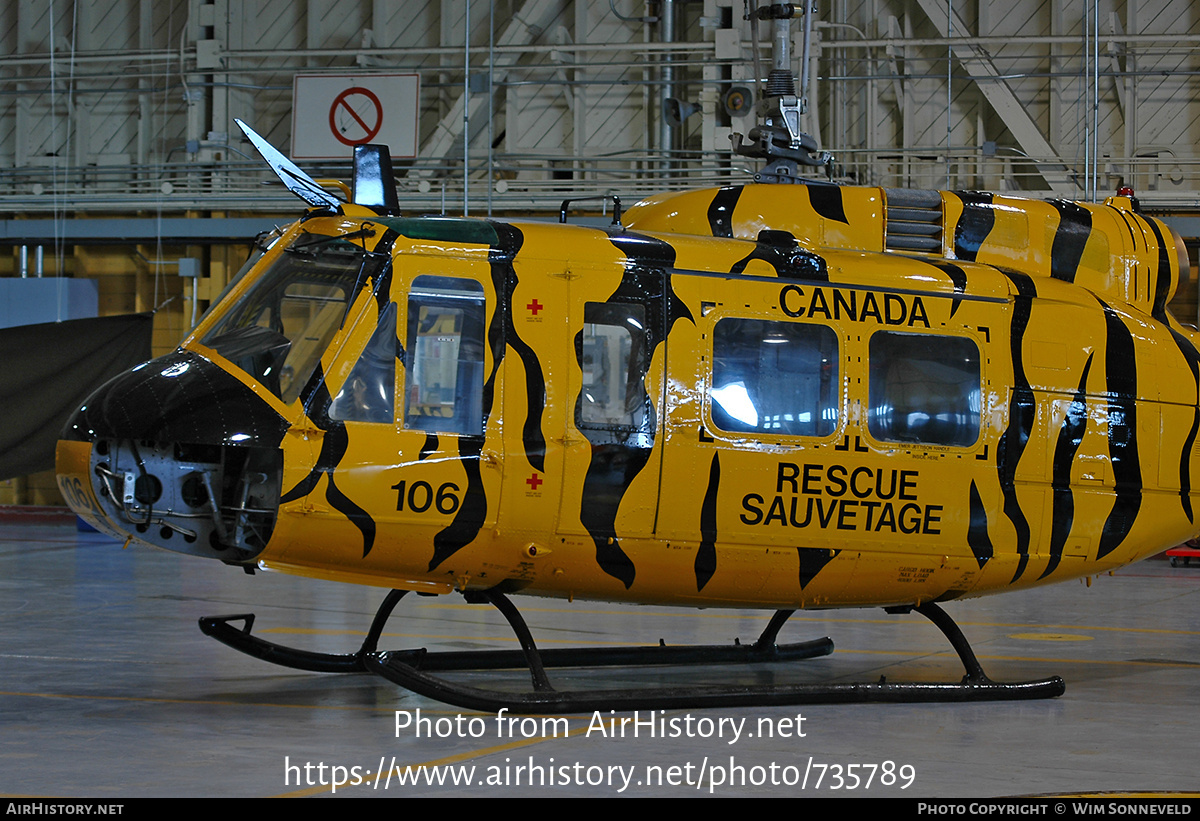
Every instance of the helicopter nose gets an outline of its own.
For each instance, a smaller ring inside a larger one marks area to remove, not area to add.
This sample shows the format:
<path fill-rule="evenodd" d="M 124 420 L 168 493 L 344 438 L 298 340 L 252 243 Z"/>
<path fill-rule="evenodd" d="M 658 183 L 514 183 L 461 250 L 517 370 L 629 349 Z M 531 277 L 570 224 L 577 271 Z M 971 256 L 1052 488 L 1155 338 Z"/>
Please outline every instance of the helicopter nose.
<path fill-rule="evenodd" d="M 277 447 L 288 427 L 288 422 L 238 379 L 207 359 L 187 350 L 177 350 L 116 377 L 97 390 L 68 422 L 63 432 L 63 439 L 93 442 L 102 439 L 131 439 L 153 441 L 175 441 L 197 444 Z"/>
<path fill-rule="evenodd" d="M 80 516 L 104 532 L 172 550 L 240 564 L 251 560 L 265 547 L 273 528 L 279 502 L 282 467 L 281 441 L 289 423 L 246 385 L 212 362 L 192 352 L 180 350 L 122 374 L 98 389 L 67 423 L 58 446 L 58 483 L 68 503 Z"/>

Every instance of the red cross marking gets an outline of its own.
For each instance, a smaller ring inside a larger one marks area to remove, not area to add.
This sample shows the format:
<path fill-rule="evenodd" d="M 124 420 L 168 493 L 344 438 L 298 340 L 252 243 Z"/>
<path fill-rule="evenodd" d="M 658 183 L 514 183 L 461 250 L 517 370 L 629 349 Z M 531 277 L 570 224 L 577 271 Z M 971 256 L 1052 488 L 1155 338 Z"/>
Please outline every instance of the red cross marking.
<path fill-rule="evenodd" d="M 543 309 L 545 306 L 539 303 L 535 297 L 531 303 L 525 307 L 532 312 L 535 317 L 537 316 L 539 311 Z"/>
<path fill-rule="evenodd" d="M 541 483 L 545 483 L 536 472 L 528 479 L 524 481 L 535 491 L 537 490 Z"/>

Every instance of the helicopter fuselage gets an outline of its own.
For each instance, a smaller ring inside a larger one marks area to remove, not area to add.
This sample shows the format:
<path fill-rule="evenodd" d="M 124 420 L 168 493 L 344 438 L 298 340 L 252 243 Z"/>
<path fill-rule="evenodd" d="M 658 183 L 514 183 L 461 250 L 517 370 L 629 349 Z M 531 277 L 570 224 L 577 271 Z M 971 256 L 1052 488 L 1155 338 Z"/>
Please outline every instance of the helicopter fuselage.
<path fill-rule="evenodd" d="M 59 485 L 76 512 L 107 533 L 186 553 L 315 577 L 427 592 L 492 589 L 546 596 L 696 606 L 807 608 L 916 604 L 979 595 L 1104 572 L 1179 543 L 1197 534 L 1198 339 L 1165 310 L 1188 265 L 1168 227 L 1134 212 L 1124 198 L 1093 207 L 981 195 L 796 185 L 736 187 L 653 199 L 630 210 L 623 228 L 379 215 L 355 206 L 313 212 L 275 240 L 175 352 L 108 383 L 76 414 L 59 445 Z"/>

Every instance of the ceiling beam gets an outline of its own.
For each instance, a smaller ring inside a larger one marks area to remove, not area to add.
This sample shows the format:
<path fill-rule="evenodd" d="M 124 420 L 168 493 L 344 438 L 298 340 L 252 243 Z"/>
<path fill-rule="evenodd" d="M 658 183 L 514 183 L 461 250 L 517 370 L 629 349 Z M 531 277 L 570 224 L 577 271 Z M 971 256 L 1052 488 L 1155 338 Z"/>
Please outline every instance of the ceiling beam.
<path fill-rule="evenodd" d="M 496 51 L 492 63 L 493 74 L 487 93 L 469 94 L 461 92 L 419 151 L 419 159 L 406 176 L 419 178 L 432 176 L 436 173 L 434 169 L 420 167 L 420 160 L 441 161 L 453 156 L 460 156 L 464 121 L 474 133 L 482 127 L 471 123 L 478 120 L 496 83 L 505 79 L 505 69 L 516 64 L 524 52 L 514 51 Z M 560 5 L 560 0 L 527 0 L 513 16 L 495 42 L 496 47 L 513 47 L 530 45 L 543 30 L 537 24 L 556 12 Z"/>
<path fill-rule="evenodd" d="M 990 55 L 982 46 L 952 42 L 953 53 L 960 64 L 972 77 L 987 101 L 1000 117 L 1049 186 L 1052 191 L 1063 196 L 1078 196 L 1079 192 L 1066 165 L 997 69 Z M 946 4 L 940 0 L 917 0 L 922 10 L 943 37 L 950 38 Z M 952 17 L 954 31 L 963 35 L 968 34 L 968 27 L 955 10 Z"/>

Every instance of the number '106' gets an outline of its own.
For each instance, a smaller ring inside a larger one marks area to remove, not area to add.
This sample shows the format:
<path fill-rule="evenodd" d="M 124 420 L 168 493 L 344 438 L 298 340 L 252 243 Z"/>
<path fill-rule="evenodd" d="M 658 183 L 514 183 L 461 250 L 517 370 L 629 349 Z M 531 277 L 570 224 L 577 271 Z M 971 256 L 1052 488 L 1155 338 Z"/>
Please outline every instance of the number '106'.
<path fill-rule="evenodd" d="M 459 490 L 456 484 L 447 482 L 438 487 L 436 493 L 428 482 L 422 480 L 415 482 L 406 490 L 407 480 L 403 480 L 392 486 L 397 492 L 396 511 L 403 511 L 407 502 L 408 509 L 416 513 L 424 513 L 433 505 L 440 514 L 453 514 L 458 508 L 461 502 L 455 492 Z"/>

